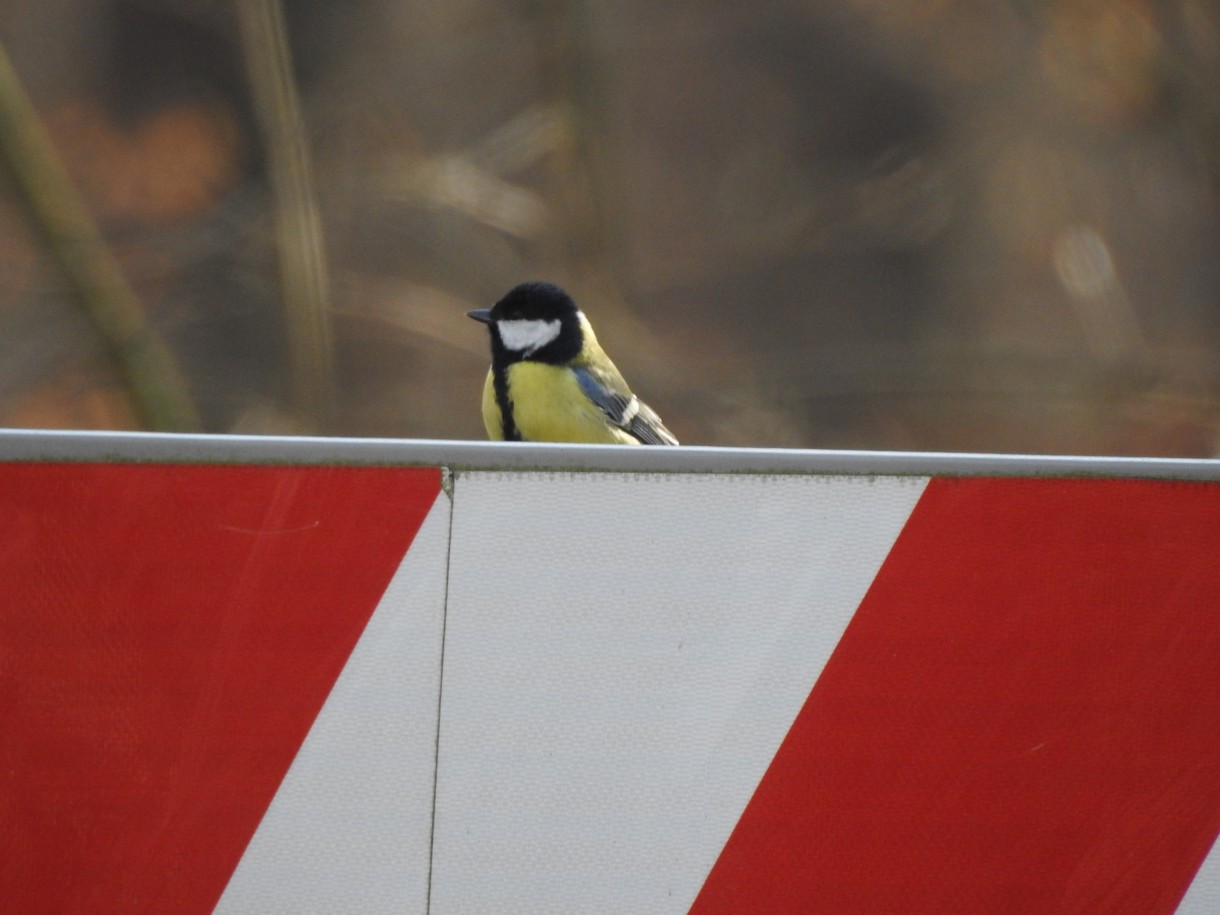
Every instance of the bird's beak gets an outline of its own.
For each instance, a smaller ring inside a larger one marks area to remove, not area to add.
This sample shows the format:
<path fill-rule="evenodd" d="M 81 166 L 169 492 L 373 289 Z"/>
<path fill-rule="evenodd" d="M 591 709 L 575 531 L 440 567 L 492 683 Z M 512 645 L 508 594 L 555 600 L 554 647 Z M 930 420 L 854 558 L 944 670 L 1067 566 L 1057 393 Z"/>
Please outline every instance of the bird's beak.
<path fill-rule="evenodd" d="M 491 322 L 490 309 L 476 309 L 466 313 L 469 318 L 485 324 L 490 324 Z"/>

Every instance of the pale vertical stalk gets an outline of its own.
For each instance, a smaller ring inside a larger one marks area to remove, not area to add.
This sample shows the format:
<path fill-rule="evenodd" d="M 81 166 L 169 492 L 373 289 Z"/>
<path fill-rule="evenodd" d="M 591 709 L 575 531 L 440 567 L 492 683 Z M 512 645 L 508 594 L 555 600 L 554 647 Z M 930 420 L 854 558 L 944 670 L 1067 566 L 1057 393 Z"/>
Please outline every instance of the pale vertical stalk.
<path fill-rule="evenodd" d="M 100 230 L 72 184 L 70 176 L 29 101 L 4 47 L 0 44 L 0 156 L 21 195 L 31 221 L 96 328 L 121 375 L 141 426 L 156 431 L 198 431 L 202 424 L 171 351 L 147 321 L 141 303 L 103 239 Z"/>
<path fill-rule="evenodd" d="M 279 0 L 236 0 L 244 56 L 257 116 L 266 151 L 272 190 L 279 268 L 292 367 L 294 406 L 303 424 L 316 430 L 324 427 L 333 409 L 333 346 L 329 305 L 329 283 L 320 213 L 300 102 L 293 74 L 282 6 Z"/>
<path fill-rule="evenodd" d="M 560 112 L 566 128 L 565 142 L 558 147 L 556 158 L 560 194 L 569 224 L 563 240 L 567 248 L 565 254 L 575 274 L 596 279 L 596 285 L 617 291 L 616 271 L 622 262 L 615 204 L 621 196 L 611 158 L 608 102 L 601 58 L 592 33 L 593 11 L 587 0 L 554 0 L 538 7 L 537 22 L 542 34 L 540 66 L 543 82 L 556 111 Z"/>

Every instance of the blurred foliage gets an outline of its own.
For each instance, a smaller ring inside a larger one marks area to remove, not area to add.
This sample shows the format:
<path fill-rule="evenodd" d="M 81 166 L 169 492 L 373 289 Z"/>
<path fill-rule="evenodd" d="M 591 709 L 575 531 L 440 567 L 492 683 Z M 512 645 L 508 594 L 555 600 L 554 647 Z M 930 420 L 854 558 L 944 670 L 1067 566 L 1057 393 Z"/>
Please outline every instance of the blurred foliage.
<path fill-rule="evenodd" d="M 206 430 L 481 439 L 478 399 L 486 363 L 485 331 L 462 316 L 528 277 L 565 284 L 590 315 L 619 367 L 686 444 L 1210 456 L 1220 448 L 1220 0 L 807 0 L 624 2 L 585 0 L 283 0 L 0 0 L 0 40 L 111 254 L 182 370 Z M 141 421 L 135 395 L 77 302 L 15 180 L 2 180 L 0 197 L 0 425 L 126 429 Z"/>

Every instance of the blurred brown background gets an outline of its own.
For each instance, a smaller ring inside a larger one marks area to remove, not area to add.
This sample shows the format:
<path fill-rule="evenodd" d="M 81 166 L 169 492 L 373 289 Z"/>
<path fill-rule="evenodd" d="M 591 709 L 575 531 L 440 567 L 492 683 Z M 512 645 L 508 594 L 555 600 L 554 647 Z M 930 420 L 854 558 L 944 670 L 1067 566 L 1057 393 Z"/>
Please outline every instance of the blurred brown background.
<path fill-rule="evenodd" d="M 18 79 L 101 236 L 79 242 L 98 263 L 113 262 L 185 380 L 185 393 L 203 431 L 482 439 L 478 402 L 486 361 L 485 329 L 463 317 L 526 278 L 551 278 L 575 294 L 624 374 L 685 443 L 844 448 L 1211 456 L 1220 448 L 1220 0 L 671 0 L 357 0 L 341 3 L 301 0 L 0 0 L 0 37 Z M 47 228 L 47 204 L 12 152 L 0 186 L 0 426 L 127 429 L 150 424 L 142 392 L 98 326 L 99 305 L 71 279 L 73 248 Z M 0 130 L 28 129 L 6 115 Z"/>

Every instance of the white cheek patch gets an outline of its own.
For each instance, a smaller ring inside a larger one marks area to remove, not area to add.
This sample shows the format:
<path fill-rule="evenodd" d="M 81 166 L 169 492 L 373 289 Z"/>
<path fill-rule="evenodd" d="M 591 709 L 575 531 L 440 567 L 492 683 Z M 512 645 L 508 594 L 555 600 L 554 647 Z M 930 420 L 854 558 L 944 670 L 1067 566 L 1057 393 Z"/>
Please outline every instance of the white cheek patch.
<path fill-rule="evenodd" d="M 506 349 L 528 355 L 547 345 L 559 336 L 561 327 L 559 319 L 551 321 L 517 319 L 497 321 L 496 325 L 501 341 Z"/>

